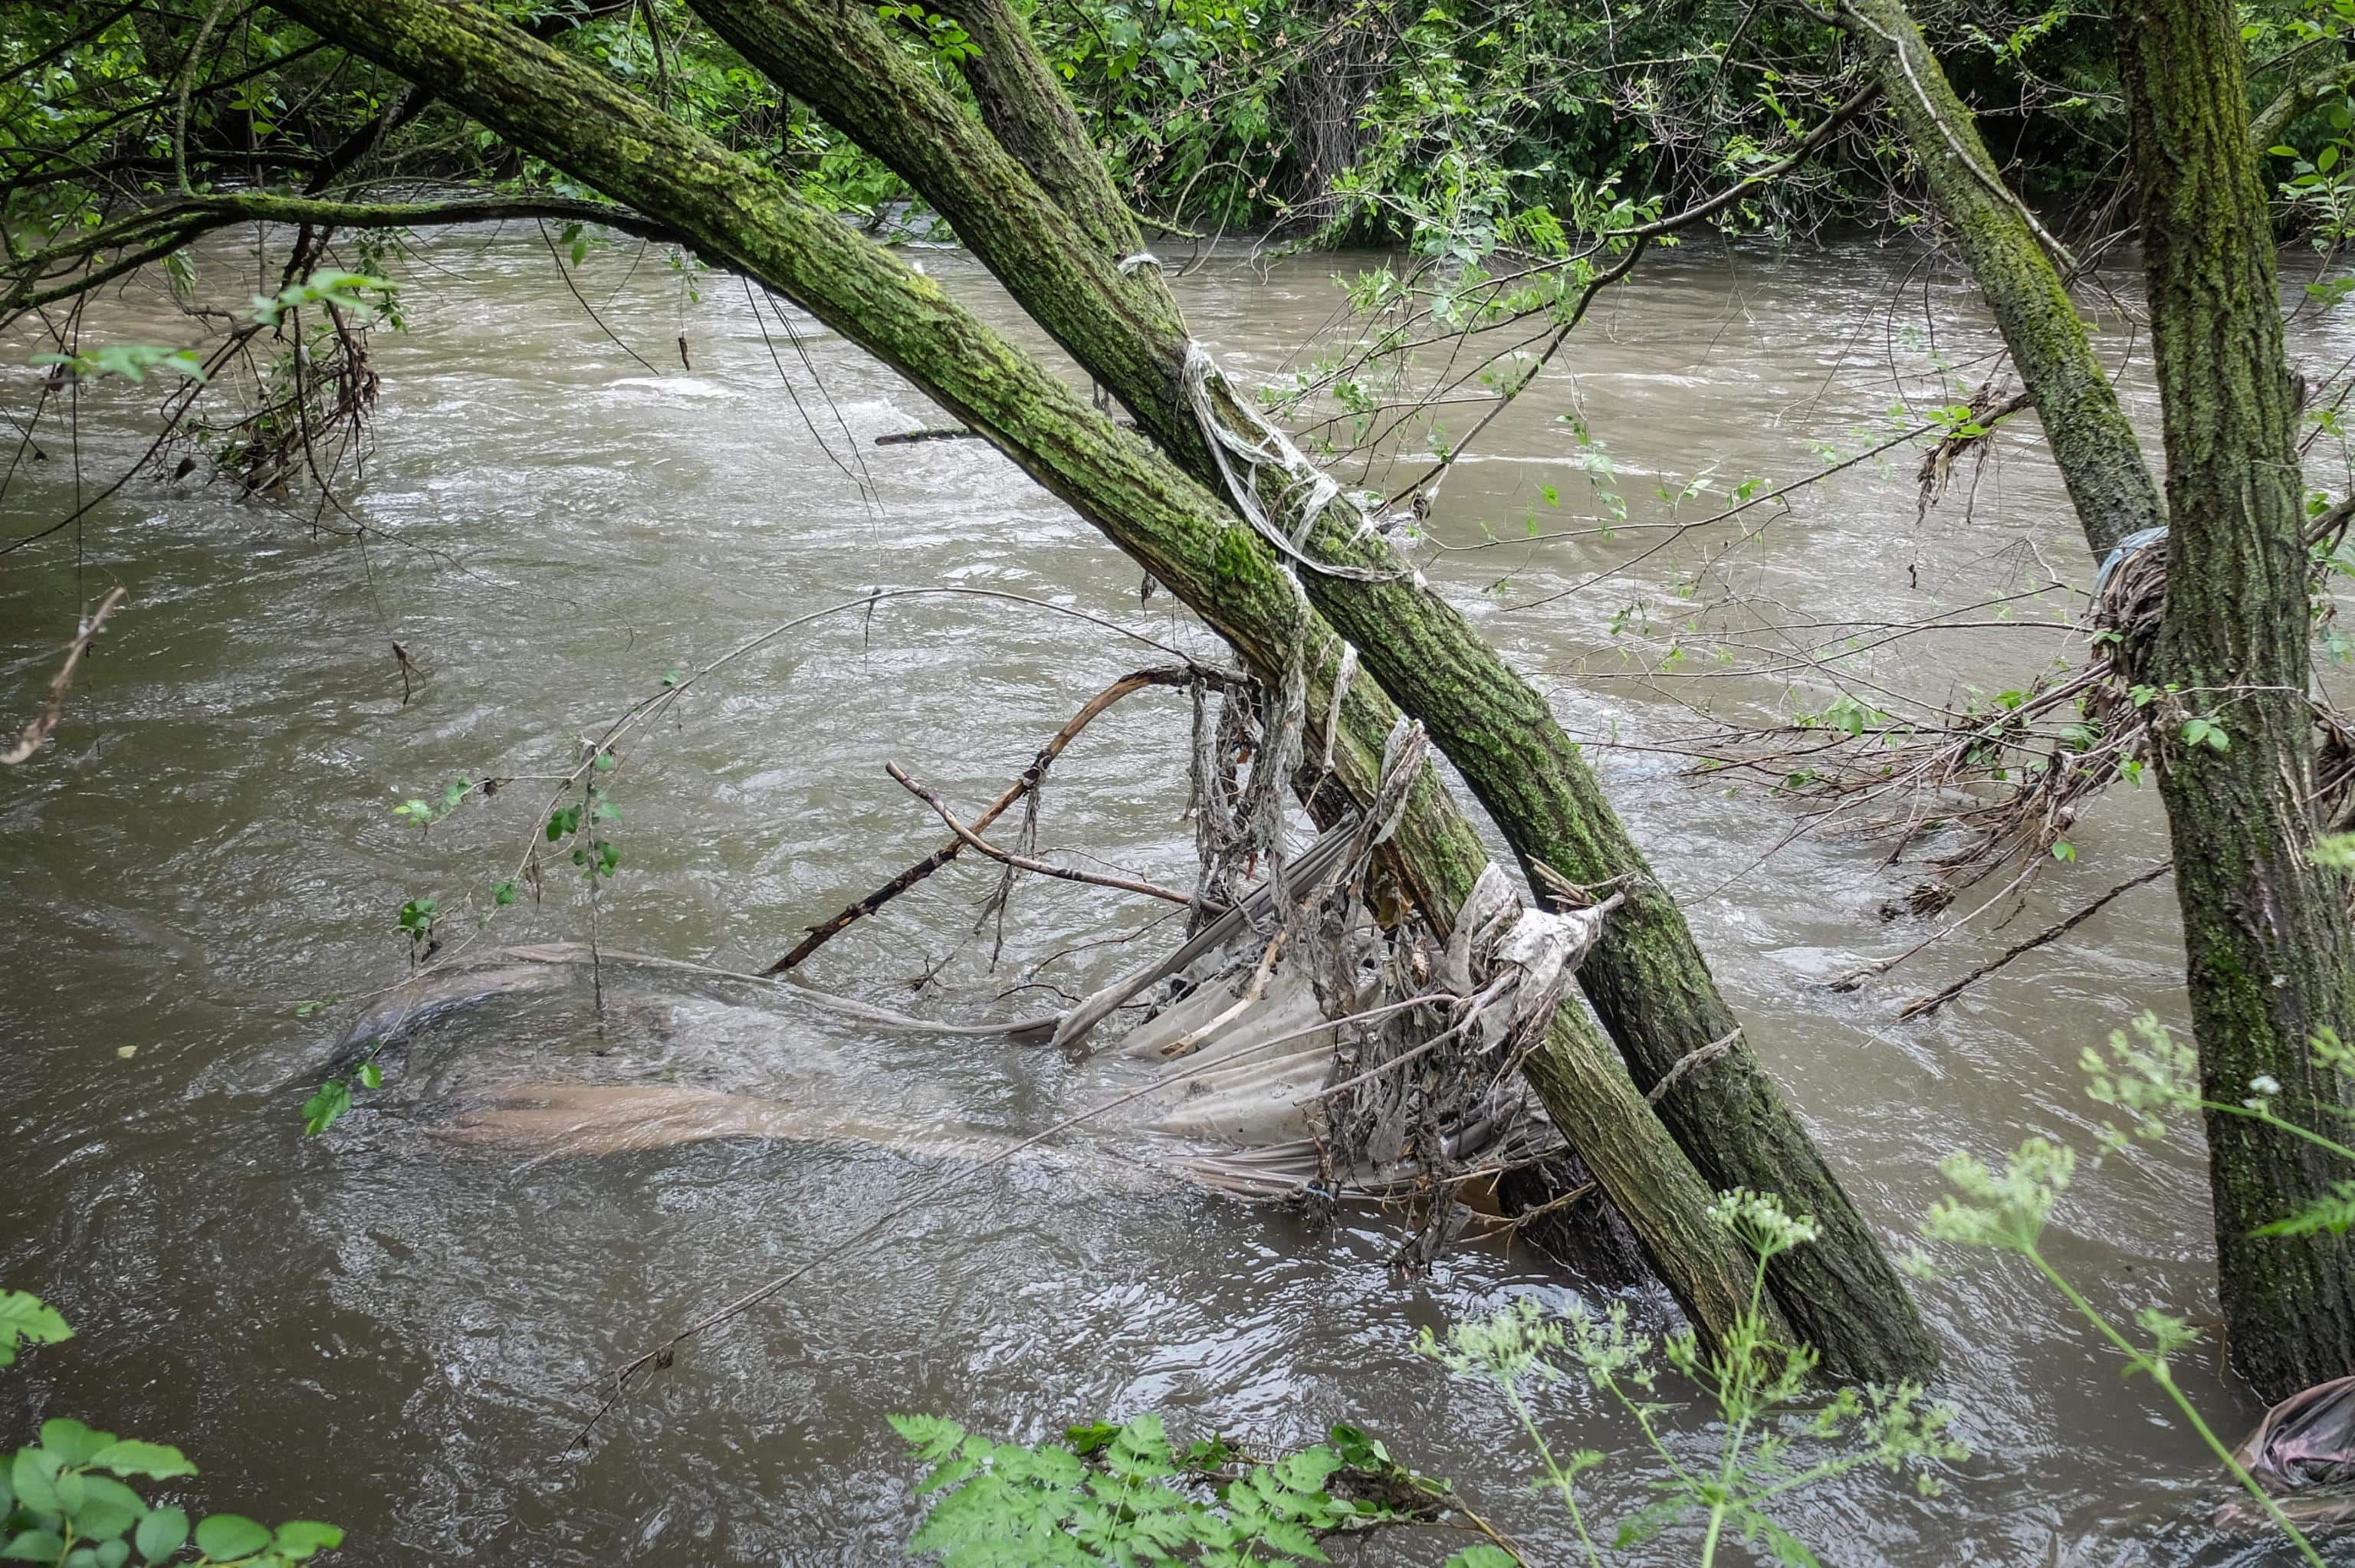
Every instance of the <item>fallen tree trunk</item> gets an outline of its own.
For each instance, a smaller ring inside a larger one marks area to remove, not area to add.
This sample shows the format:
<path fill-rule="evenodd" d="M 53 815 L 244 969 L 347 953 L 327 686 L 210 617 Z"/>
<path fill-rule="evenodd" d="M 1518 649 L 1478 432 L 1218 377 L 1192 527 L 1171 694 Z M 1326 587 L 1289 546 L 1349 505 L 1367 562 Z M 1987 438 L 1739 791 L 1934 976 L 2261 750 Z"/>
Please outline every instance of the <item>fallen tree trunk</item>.
<path fill-rule="evenodd" d="M 2337 1132 L 2328 1113 L 2355 1110 L 2355 1086 L 2314 1060 L 2307 1041 L 2324 1029 L 2355 1039 L 2355 954 L 2344 878 L 2314 863 L 2316 778 L 2306 535 L 2297 397 L 2286 360 L 2271 220 L 2252 152 L 2237 12 L 2229 0 L 2122 0 L 2114 19 L 2138 193 L 2154 361 L 2161 387 L 2169 518 L 2165 607 L 2145 675 L 2183 710 L 2158 727 L 2155 762 L 2175 845 L 2193 1020 L 2206 1098 L 2235 1107 L 2265 1078 L 2280 1085 L 2282 1115 Z M 2355 1237 L 2318 1228 L 2300 1235 L 2255 1233 L 2331 1195 L 2350 1172 L 2328 1150 L 2238 1114 L 2207 1114 L 2221 1292 L 2233 1363 L 2272 1401 L 2355 1370 Z M 2190 739 L 2195 719 L 2209 724 L 2223 746 Z"/>
<path fill-rule="evenodd" d="M 1544 701 L 1345 499 L 1329 499 L 1303 519 L 1302 476 L 1268 463 L 1250 475 L 1257 506 L 1299 543 L 1301 584 L 1321 615 L 1359 652 L 1365 667 L 1430 732 L 1526 863 L 1543 863 L 1576 883 L 1621 888 L 1629 899 L 1578 973 L 1581 985 L 1643 1088 L 1680 1145 L 1711 1186 L 1773 1192 L 1818 1221 L 1821 1243 L 1778 1256 L 1769 1274 L 1775 1298 L 1800 1334 L 1844 1375 L 1887 1381 L 1925 1370 L 1935 1349 L 1881 1245 L 1745 1039 L 1681 915 Z M 1141 429 L 1215 493 L 1227 488 L 1226 461 L 1205 438 L 1203 413 L 1237 443 L 1262 444 L 1267 434 L 1215 370 L 1206 372 L 1157 268 L 1138 260 L 1136 229 L 1018 18 L 999 0 L 958 0 L 951 8 L 983 48 L 967 65 L 986 123 L 978 123 L 865 12 L 841 12 L 809 0 L 694 0 L 697 11 L 762 71 L 815 108 L 925 196 L 1038 322 L 1135 413 Z"/>
<path fill-rule="evenodd" d="M 698 252 L 777 289 L 903 374 L 1092 522 L 1222 633 L 1262 676 L 1275 679 L 1296 659 L 1306 674 L 1308 712 L 1320 728 L 1331 715 L 1343 648 L 1266 545 L 1195 482 L 1097 411 L 921 276 L 801 199 L 785 183 L 475 6 L 423 0 L 284 0 L 281 7 L 325 35 L 435 92 L 515 143 L 683 236 Z M 1654 1264 L 1703 1333 L 1721 1336 L 1746 1305 L 1749 1258 L 1706 1214 L 1712 1196 L 1582 1012 L 1564 1007 L 1530 1069 L 1547 1107 L 1641 1237 Z M 1433 773 L 1423 770 L 1394 845 L 1401 875 L 1443 931 L 1489 858 Z M 1397 707 L 1373 679 L 1350 681 L 1333 738 L 1336 772 L 1360 802 L 1369 800 Z"/>

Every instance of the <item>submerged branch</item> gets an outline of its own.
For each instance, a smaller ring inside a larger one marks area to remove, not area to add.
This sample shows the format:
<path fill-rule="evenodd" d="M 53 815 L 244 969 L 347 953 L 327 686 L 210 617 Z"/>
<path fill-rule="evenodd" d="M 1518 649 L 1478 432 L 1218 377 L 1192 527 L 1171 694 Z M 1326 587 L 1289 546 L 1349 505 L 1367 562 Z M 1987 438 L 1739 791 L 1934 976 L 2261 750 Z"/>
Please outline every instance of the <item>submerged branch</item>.
<path fill-rule="evenodd" d="M 1909 1020 L 1930 1013 L 1961 994 L 1968 987 L 2030 951 L 2059 938 L 2123 895 L 2158 879 L 2174 868 L 2171 859 L 2155 866 L 2101 895 L 2090 904 L 2034 936 L 2018 943 L 1937 992 L 1911 1001 L 1899 1012 L 1900 1020 Z"/>
<path fill-rule="evenodd" d="M 0 765 L 15 766 L 27 761 L 42 747 L 63 717 L 65 700 L 79 663 L 109 616 L 127 598 L 127 589 L 118 586 L 108 593 L 94 612 L 82 621 L 49 688 L 48 700 L 42 711 L 25 726 L 16 742 L 0 756 Z"/>

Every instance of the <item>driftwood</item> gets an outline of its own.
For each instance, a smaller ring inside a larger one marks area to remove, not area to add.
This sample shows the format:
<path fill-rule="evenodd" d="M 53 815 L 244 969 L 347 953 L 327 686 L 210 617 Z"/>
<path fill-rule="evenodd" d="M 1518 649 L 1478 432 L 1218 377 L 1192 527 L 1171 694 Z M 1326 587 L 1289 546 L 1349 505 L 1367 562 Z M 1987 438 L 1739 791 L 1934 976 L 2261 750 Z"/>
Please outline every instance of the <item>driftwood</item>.
<path fill-rule="evenodd" d="M 950 440 L 983 439 L 980 432 L 965 427 L 919 428 L 909 431 L 882 434 L 874 438 L 874 446 L 905 445 Z"/>

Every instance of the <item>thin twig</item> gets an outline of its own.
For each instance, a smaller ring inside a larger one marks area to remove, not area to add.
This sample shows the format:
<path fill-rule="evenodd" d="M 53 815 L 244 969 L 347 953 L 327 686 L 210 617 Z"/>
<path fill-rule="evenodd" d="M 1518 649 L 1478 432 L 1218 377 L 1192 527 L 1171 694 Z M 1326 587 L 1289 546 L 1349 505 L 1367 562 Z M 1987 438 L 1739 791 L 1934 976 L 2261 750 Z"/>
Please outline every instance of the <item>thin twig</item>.
<path fill-rule="evenodd" d="M 1092 721 L 1127 695 L 1153 685 L 1178 685 L 1201 676 L 1231 684 L 1241 677 L 1189 663 L 1135 671 L 1113 683 L 1089 701 L 1047 742 L 1023 774 L 970 825 L 975 833 L 985 832 L 996 820 L 1040 784 L 1049 767 Z M 859 919 L 872 914 L 956 858 L 965 846 L 962 838 L 954 839 L 824 922 L 812 926 L 798 945 L 762 972 L 774 975 L 795 969 L 822 946 Z"/>
<path fill-rule="evenodd" d="M 936 794 L 907 775 L 896 762 L 886 762 L 888 774 L 926 803 L 964 843 L 1003 864 L 1039 874 L 1140 894 L 1190 906 L 1193 901 L 1190 895 L 1142 881 L 1086 872 L 1019 855 L 987 842 L 960 821 Z"/>
<path fill-rule="evenodd" d="M 26 726 L 16 744 L 0 756 L 0 765 L 16 766 L 27 760 L 42 747 L 63 716 L 65 699 L 77 666 L 106 620 L 127 596 L 127 589 L 118 585 L 106 595 L 94 613 L 84 620 L 67 651 L 66 657 L 49 686 L 48 701 L 40 713 Z"/>
<path fill-rule="evenodd" d="M 2112 889 L 2058 923 L 2009 948 L 1938 992 L 1909 1001 L 1899 1012 L 1902 1021 L 1925 1015 L 1950 1001 L 1975 982 L 2030 951 L 2060 938 L 2124 894 L 2152 882 L 2173 869 L 2172 860 L 2163 862 Z"/>

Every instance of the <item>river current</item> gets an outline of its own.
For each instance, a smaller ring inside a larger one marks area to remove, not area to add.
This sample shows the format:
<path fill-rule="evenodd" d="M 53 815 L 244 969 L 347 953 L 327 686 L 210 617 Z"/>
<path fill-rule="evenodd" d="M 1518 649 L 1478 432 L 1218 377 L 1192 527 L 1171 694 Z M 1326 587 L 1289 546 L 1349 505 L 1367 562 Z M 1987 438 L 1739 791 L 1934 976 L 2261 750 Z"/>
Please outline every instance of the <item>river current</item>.
<path fill-rule="evenodd" d="M 1355 1421 L 1561 1561 L 1572 1546 L 1498 1400 L 1413 1353 L 1414 1336 L 1528 1294 L 1600 1297 L 1526 1248 L 1464 1244 L 1412 1283 L 1392 1276 L 1393 1221 L 1359 1211 L 1331 1231 L 1175 1183 L 1098 1181 L 1067 1161 L 996 1167 L 686 1350 L 570 1449 L 615 1365 L 849 1234 L 943 1169 L 944 1158 L 856 1139 L 732 1139 L 600 1153 L 465 1145 L 366 1110 L 308 1139 L 299 1110 L 358 1000 L 407 972 L 403 902 L 430 895 L 463 935 L 535 832 L 547 787 L 520 782 L 422 831 L 390 810 L 460 778 L 559 773 L 626 705 L 791 618 L 884 586 L 985 588 L 1076 609 L 1206 656 L 1218 645 L 1089 527 L 976 441 L 874 447 L 875 435 L 946 422 L 917 392 L 807 318 L 758 315 L 740 283 L 623 246 L 592 253 L 568 291 L 532 231 L 441 236 L 401 264 L 409 330 L 375 336 L 383 394 L 365 473 L 337 484 L 349 517 L 145 474 L 64 532 L 0 560 L 0 715 L 30 716 L 84 598 L 128 587 L 49 752 L 0 777 L 0 872 L 12 921 L 0 981 L 0 1285 L 48 1297 L 80 1331 L 0 1377 L 7 1442 L 51 1413 L 185 1446 L 207 1504 L 343 1524 L 350 1563 L 890 1562 L 912 1528 L 914 1471 L 885 1414 L 928 1411 L 1022 1437 L 1147 1410 L 1272 1448 Z M 1720 716 L 1762 720 L 1825 700 L 1786 654 L 1944 614 L 1957 622 L 1856 658 L 1873 688 L 1939 701 L 2017 686 L 2078 646 L 2067 591 L 1970 609 L 2093 568 L 2031 425 L 1918 517 L 1913 448 L 1861 462 L 1733 524 L 1673 537 L 1646 524 L 1706 515 L 1747 479 L 1770 489 L 1861 450 L 1985 375 L 1987 329 L 1968 289 L 1913 248 L 1849 241 L 1780 253 L 1700 245 L 1646 262 L 1448 479 L 1432 524 L 1431 576 L 1548 695 L 1689 916 L 1751 1037 L 1892 1246 L 1908 1245 L 1954 1149 L 1995 1158 L 2031 1133 L 2094 1147 L 2077 1055 L 2147 1008 L 2181 1026 L 2180 943 L 2169 884 L 2142 889 L 1920 1022 L 1897 1008 L 2166 855 L 2152 792 L 2114 789 L 2000 932 L 1959 935 L 1853 992 L 1822 982 L 1931 928 L 1882 912 L 1923 878 L 1881 840 L 1813 832 L 1756 787 L 1692 778 L 1675 746 Z M 1167 656 L 1052 609 L 969 593 L 910 598 L 815 621 L 734 661 L 652 726 L 609 779 L 622 868 L 589 910 L 571 869 L 497 917 L 485 941 L 572 938 L 749 969 L 940 841 L 937 821 L 883 772 L 893 759 L 969 813 L 997 794 L 1080 703 L 1124 671 Z M 1869 1470 L 1796 1501 L 1788 1521 L 1832 1563 L 2182 1564 L 2265 1561 L 2205 1529 L 2222 1484 L 2204 1451 L 2022 1266 L 1947 1257 L 1920 1291 L 1974 1457 L 1929 1500 Z M 825 948 L 803 973 L 834 993 L 960 1021 L 1039 1012 L 1108 979 L 1177 930 L 1149 900 L 1034 879 L 976 936 L 991 874 L 962 862 Z M 1028 1133 L 1060 1115 L 1084 1070 L 1034 1044 L 908 1035 L 786 1009 L 765 1025 L 669 1023 L 645 1082 L 686 1077 L 888 1123 Z M 2215 1319 L 2205 1176 L 2194 1128 L 2081 1172 L 2051 1250 L 2103 1307 Z M 1052 771 L 1039 843 L 1162 884 L 1189 880 L 1185 699 L 1149 691 L 1095 724 Z M 1177 281 L 1195 333 L 1244 375 L 1279 374 L 1373 258 L 1220 255 Z M 31 534 L 123 473 L 152 435 L 155 389 L 111 384 L 48 414 L 0 501 L 0 533 Z M 1573 1381 L 1539 1395 L 1550 1441 L 1614 1456 L 1589 1478 L 1591 1516 L 1615 1521 L 1647 1500 L 1636 1435 Z M 628 1075 L 581 998 L 559 998 L 469 1043 L 547 1077 Z M 185 342 L 191 327 L 144 285 L 92 307 L 91 340 Z M 2220 1431 L 2237 1437 L 2257 1409 L 2219 1373 L 2212 1331 L 2180 1372 Z M 1026 344 L 1040 340 L 960 252 L 911 253 Z M 2346 354 L 2345 328 L 2301 321 L 2294 346 L 2318 379 Z M 252 264 L 231 244 L 205 258 L 205 286 L 240 299 Z M 1455 1542 L 1378 1542 L 1368 1561 L 1438 1562 Z M 28 415 L 38 373 L 8 368 L 0 408 Z M 1629 1560 L 1689 1562 L 1694 1532 L 1675 1530 Z M 2105 354 L 2132 360 L 2131 323 L 2102 316 Z"/>

